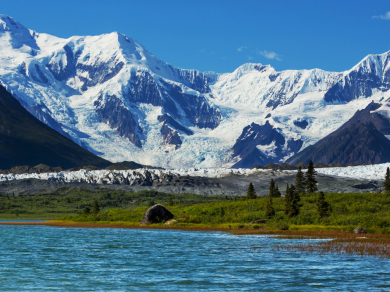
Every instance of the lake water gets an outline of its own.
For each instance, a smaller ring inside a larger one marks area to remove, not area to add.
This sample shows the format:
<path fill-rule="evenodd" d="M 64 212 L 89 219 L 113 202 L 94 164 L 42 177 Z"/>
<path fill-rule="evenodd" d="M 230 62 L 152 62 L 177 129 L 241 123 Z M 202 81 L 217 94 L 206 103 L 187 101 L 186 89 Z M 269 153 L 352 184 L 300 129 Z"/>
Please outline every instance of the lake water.
<path fill-rule="evenodd" d="M 0 291 L 40 291 L 44 290 L 69 291 L 192 291 L 200 290 L 221 291 L 311 291 L 315 290 L 328 291 L 385 291 L 390 289 L 390 261 L 371 257 L 323 255 L 275 250 L 272 246 L 310 241 L 299 240 L 276 239 L 265 236 L 237 236 L 219 232 L 193 232 L 162 230 L 79 228 L 61 228 L 42 226 L 0 226 Z"/>

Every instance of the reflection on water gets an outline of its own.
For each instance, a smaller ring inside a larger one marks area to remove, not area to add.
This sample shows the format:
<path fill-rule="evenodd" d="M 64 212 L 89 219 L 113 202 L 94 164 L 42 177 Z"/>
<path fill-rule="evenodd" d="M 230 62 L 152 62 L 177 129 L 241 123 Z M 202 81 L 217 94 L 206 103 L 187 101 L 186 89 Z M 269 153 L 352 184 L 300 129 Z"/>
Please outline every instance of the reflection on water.
<path fill-rule="evenodd" d="M 39 290 L 88 291 L 94 290 L 111 291 L 136 290 L 141 291 L 190 291 L 202 289 L 217 291 L 257 290 L 268 291 L 311 291 L 315 289 L 334 291 L 360 291 L 368 288 L 372 291 L 381 291 L 390 289 L 390 261 L 384 259 L 364 258 L 353 256 L 319 255 L 286 251 L 276 251 L 272 245 L 290 244 L 296 241 L 258 236 L 237 236 L 219 232 L 191 232 L 168 230 L 118 229 L 98 228 L 60 228 L 44 226 L 0 226 L 0 290 Z M 310 241 L 303 238 L 300 243 Z"/>

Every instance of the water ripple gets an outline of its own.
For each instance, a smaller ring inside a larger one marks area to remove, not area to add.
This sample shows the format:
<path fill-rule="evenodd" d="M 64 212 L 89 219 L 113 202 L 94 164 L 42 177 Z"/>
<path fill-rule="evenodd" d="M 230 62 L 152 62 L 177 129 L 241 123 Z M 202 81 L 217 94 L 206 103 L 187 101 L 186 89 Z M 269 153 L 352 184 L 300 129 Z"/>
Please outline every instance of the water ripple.
<path fill-rule="evenodd" d="M 236 236 L 219 232 L 191 232 L 168 230 L 61 228 L 44 226 L 0 226 L 0 286 L 2 291 L 40 291 L 44 289 L 59 291 L 128 291 L 169 291 L 173 290 L 188 291 L 207 289 L 213 291 L 235 291 L 239 289 L 245 291 L 310 291 L 317 289 L 324 291 L 357 291 L 365 289 L 372 291 L 382 291 L 390 288 L 390 261 L 378 258 L 331 255 L 317 255 L 304 252 L 278 251 L 273 248 L 274 245 L 290 244 L 295 241 L 264 236 Z M 301 239 L 300 242 L 316 242 L 309 239 Z"/>

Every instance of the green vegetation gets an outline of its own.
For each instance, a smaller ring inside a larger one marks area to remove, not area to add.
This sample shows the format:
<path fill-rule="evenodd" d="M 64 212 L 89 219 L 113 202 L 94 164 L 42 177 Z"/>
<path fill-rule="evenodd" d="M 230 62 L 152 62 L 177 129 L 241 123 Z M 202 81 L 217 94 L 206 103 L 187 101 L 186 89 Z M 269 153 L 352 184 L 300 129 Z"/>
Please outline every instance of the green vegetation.
<path fill-rule="evenodd" d="M 351 231 L 358 226 L 363 226 L 370 232 L 379 232 L 390 233 L 390 197 L 384 194 L 376 193 L 369 194 L 365 193 L 332 193 L 324 194 L 324 201 L 330 205 L 326 216 L 319 211 L 319 206 L 324 207 L 317 193 L 308 193 L 300 197 L 299 213 L 292 217 L 289 211 L 286 215 L 284 198 L 272 198 L 271 205 L 275 212 L 274 216 L 261 226 L 272 229 L 295 230 L 301 229 L 324 230 L 346 230 Z M 267 213 L 270 196 L 255 199 L 225 200 L 224 201 L 191 205 L 176 205 L 168 208 L 178 221 L 177 226 L 230 227 L 238 227 L 255 228 L 249 223 L 255 220 L 267 218 Z M 132 210 L 112 209 L 101 212 L 96 216 L 94 214 L 75 216 L 69 216 L 63 219 L 78 222 L 130 222 L 135 224 L 139 223 L 147 207 L 140 207 Z M 156 204 L 165 202 L 156 200 Z"/>
<path fill-rule="evenodd" d="M 275 215 L 275 211 L 273 207 L 273 196 L 270 194 L 268 197 L 265 213 L 265 217 L 269 219 L 273 218 Z"/>
<path fill-rule="evenodd" d="M 299 166 L 296 177 L 295 181 L 295 185 L 298 192 L 299 193 L 305 193 L 305 185 L 304 174 L 302 172 L 301 166 Z"/>
<path fill-rule="evenodd" d="M 272 197 L 281 197 L 281 194 L 277 185 L 275 187 L 275 184 L 272 178 L 271 180 L 269 190 L 269 196 Z"/>
<path fill-rule="evenodd" d="M 257 198 L 253 184 L 249 184 L 247 197 L 204 196 L 185 193 L 181 194 L 171 194 L 154 191 L 147 191 L 133 192 L 100 188 L 61 188 L 54 192 L 35 195 L 18 196 L 0 195 L 0 217 L 5 217 L 16 214 L 43 217 L 53 213 L 53 218 L 63 215 L 63 220 L 78 222 L 127 224 L 127 225 L 138 224 L 148 207 L 158 203 L 166 206 L 174 215 L 177 221 L 176 226 L 181 226 L 260 229 L 295 230 L 327 230 L 350 231 L 359 226 L 366 228 L 368 232 L 390 233 L 390 197 L 388 193 L 331 193 L 299 192 L 295 185 L 287 185 L 285 197 L 280 197 L 276 184 L 271 179 L 269 196 Z M 306 174 L 306 189 L 316 188 L 315 171 L 312 165 Z M 298 173 L 296 182 L 303 175 Z M 258 223 L 252 225 L 253 220 Z"/>
<path fill-rule="evenodd" d="M 310 161 L 307 172 L 306 171 L 305 177 L 306 175 L 305 186 L 308 193 L 313 193 L 317 191 L 318 190 L 317 185 L 317 181 L 315 178 L 315 177 L 317 173 L 314 169 L 314 166 L 312 161 Z"/>
<path fill-rule="evenodd" d="M 388 167 L 386 172 L 384 186 L 385 192 L 389 193 L 390 191 L 390 171 L 389 167 Z"/>
<path fill-rule="evenodd" d="M 149 206 L 150 202 L 157 202 L 167 206 L 169 205 L 169 197 L 177 204 L 186 205 L 193 205 L 199 203 L 215 202 L 240 199 L 236 197 L 212 196 L 203 196 L 184 193 L 180 194 L 171 194 L 146 190 L 138 192 L 132 192 L 120 190 L 114 190 L 106 188 L 72 188 L 64 187 L 47 194 L 44 189 L 41 194 L 17 195 L 19 196 L 0 194 L 0 218 L 15 219 L 45 219 L 49 218 L 54 219 L 69 215 L 77 215 L 83 213 L 95 213 L 97 210 L 101 212 L 113 208 L 131 209 Z M 95 202 L 96 200 L 98 209 L 94 209 Z"/>
<path fill-rule="evenodd" d="M 247 199 L 255 199 L 256 197 L 256 195 L 254 187 L 252 183 L 250 183 L 248 187 L 247 195 Z"/>
<path fill-rule="evenodd" d="M 318 213 L 320 217 L 321 218 L 329 216 L 329 205 L 325 200 L 325 196 L 323 192 L 320 192 L 318 198 L 317 203 Z"/>

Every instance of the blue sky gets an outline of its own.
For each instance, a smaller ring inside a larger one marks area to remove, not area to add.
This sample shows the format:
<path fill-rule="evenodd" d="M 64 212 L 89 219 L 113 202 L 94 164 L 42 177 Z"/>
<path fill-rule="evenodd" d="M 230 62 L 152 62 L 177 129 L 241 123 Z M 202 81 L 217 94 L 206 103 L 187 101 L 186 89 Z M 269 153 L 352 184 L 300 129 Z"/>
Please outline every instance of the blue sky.
<path fill-rule="evenodd" d="M 319 68 L 330 71 L 339 71 L 348 70 L 368 54 L 383 53 L 390 50 L 390 1 L 298 1 L 268 1 L 195 0 L 165 1 L 144 0 L 132 1 L 113 0 L 107 1 L 91 0 L 49 0 L 23 1 L 13 0 L 1 3 L 0 13 L 10 15 L 28 28 L 65 38 L 75 35 L 95 35 L 117 31 L 136 39 L 157 57 L 180 68 L 197 69 L 202 71 L 231 72 L 241 65 L 248 62 L 270 64 L 278 70 Z"/>

